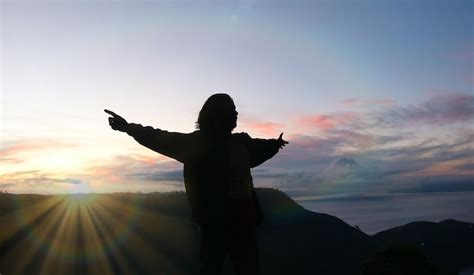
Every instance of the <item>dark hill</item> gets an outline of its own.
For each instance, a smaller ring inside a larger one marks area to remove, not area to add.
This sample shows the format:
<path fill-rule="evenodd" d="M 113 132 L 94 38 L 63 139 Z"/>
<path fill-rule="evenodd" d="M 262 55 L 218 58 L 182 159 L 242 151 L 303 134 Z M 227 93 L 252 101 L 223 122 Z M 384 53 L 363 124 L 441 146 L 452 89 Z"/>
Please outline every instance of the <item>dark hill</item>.
<path fill-rule="evenodd" d="M 262 252 L 262 268 L 265 274 L 357 274 L 353 271 L 360 270 L 361 264 L 371 247 L 371 242 L 368 235 L 350 226 L 341 220 L 333 216 L 307 211 L 283 193 L 272 189 L 261 189 L 258 193 L 266 219 L 260 230 L 260 245 Z"/>
<path fill-rule="evenodd" d="M 372 237 L 377 241 L 386 245 L 394 242 L 411 244 L 416 246 L 427 255 L 442 273 L 448 274 L 463 267 L 466 268 L 474 266 L 474 224 L 462 222 L 454 220 L 445 220 L 438 223 L 428 222 L 414 222 L 377 233 Z"/>
<path fill-rule="evenodd" d="M 190 213 L 184 192 L 175 193 L 83 195 L 69 196 L 15 195 L 0 194 L 0 274 L 197 274 L 198 262 L 198 228 L 190 222 Z M 257 193 L 266 219 L 258 230 L 262 274 L 361 274 L 365 261 L 394 241 L 414 244 L 434 262 L 442 274 L 449 274 L 466 266 L 474 266 L 473 247 L 473 224 L 450 220 L 439 223 L 414 223 L 392 229 L 370 236 L 333 216 L 307 211 L 282 192 L 272 189 L 258 189 Z M 233 274 L 227 262 L 224 274 Z"/>

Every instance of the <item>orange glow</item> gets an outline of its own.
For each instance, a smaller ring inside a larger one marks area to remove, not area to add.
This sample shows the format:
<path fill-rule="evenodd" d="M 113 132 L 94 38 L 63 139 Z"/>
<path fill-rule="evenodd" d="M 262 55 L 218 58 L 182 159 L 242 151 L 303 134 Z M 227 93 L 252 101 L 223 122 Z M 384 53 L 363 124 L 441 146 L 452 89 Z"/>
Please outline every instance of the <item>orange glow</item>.
<path fill-rule="evenodd" d="M 244 119 L 238 124 L 241 125 L 244 130 L 250 132 L 250 133 L 254 133 L 259 136 L 276 138 L 274 137 L 278 136 L 283 130 L 285 125 L 279 123 L 269 122 L 264 122 L 258 121 L 251 119 Z"/>
<path fill-rule="evenodd" d="M 299 127 L 298 131 L 318 130 L 326 131 L 331 130 L 337 128 L 341 126 L 347 125 L 354 121 L 361 115 L 353 112 L 343 112 L 332 115 L 318 114 L 301 116 L 296 118 L 296 123 Z"/>

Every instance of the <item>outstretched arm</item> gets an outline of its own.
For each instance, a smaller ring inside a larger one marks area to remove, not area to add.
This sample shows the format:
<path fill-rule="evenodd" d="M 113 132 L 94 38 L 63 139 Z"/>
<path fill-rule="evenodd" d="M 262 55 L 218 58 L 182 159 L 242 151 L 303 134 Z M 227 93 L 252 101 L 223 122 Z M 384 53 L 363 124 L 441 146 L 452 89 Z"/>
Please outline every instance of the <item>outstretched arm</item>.
<path fill-rule="evenodd" d="M 278 153 L 278 151 L 284 147 L 289 142 L 282 138 L 283 134 L 282 132 L 277 139 L 267 139 L 251 138 L 247 133 L 237 134 L 243 139 L 244 139 L 246 144 L 249 151 L 251 166 L 252 168 L 258 166 Z"/>
<path fill-rule="evenodd" d="M 185 154 L 187 150 L 189 142 L 186 134 L 166 131 L 148 126 L 145 127 L 140 124 L 128 123 L 124 118 L 109 110 L 105 109 L 104 111 L 113 117 L 109 117 L 109 123 L 112 129 L 126 133 L 134 138 L 140 144 L 154 151 L 177 160 L 181 162 L 185 162 Z"/>

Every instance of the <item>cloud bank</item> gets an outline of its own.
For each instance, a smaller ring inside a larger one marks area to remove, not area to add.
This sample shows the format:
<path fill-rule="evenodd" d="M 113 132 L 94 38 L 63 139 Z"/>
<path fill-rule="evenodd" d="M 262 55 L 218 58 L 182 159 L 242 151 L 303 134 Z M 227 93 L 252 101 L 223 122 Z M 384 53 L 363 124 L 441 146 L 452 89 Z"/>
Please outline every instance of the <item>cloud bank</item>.
<path fill-rule="evenodd" d="M 260 186 L 272 186 L 291 192 L 295 195 L 379 192 L 444 192 L 473 190 L 474 169 L 474 96 L 469 94 L 446 94 L 431 97 L 424 101 L 413 105 L 400 106 L 390 99 L 362 99 L 352 98 L 343 101 L 344 111 L 325 114 L 296 114 L 285 123 L 265 122 L 255 119 L 244 119 L 239 127 L 257 136 L 276 137 L 284 128 L 290 143 L 278 155 L 253 171 L 255 185 Z M 69 174 L 38 170 L 33 167 L 0 173 L 0 188 L 11 190 L 27 189 L 32 191 L 36 187 L 65 187 L 60 190 L 74 190 L 74 186 L 88 185 L 97 190 L 152 190 L 164 185 L 168 189 L 183 189 L 182 165 L 174 161 L 142 148 L 138 151 L 103 158 Z M 18 168 L 21 163 L 40 154 L 52 154 L 71 145 L 48 140 L 22 140 L 2 144 L 0 151 L 0 162 Z"/>

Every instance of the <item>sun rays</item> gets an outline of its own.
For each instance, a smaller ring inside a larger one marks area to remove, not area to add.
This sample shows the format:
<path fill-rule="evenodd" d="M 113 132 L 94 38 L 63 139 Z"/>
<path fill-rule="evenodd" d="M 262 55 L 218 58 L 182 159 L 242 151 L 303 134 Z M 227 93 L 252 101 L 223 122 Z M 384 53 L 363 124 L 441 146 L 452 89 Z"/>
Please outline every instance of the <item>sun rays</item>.
<path fill-rule="evenodd" d="M 73 272 L 84 274 L 114 274 L 118 272 L 132 272 L 157 269 L 175 274 L 183 273 L 182 267 L 172 263 L 177 260 L 183 263 L 189 263 L 193 261 L 179 254 L 176 245 L 183 246 L 190 245 L 184 242 L 192 237 L 192 230 L 183 230 L 181 226 L 189 221 L 171 216 L 144 205 L 146 195 L 132 194 L 76 194 L 49 196 L 27 195 L 12 195 L 2 194 L 3 198 L 1 203 L 0 222 L 4 225 L 0 234 L 0 268 L 8 274 L 27 274 L 31 273 L 46 274 L 69 274 Z"/>

